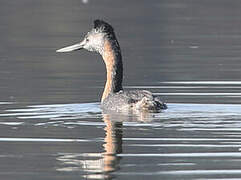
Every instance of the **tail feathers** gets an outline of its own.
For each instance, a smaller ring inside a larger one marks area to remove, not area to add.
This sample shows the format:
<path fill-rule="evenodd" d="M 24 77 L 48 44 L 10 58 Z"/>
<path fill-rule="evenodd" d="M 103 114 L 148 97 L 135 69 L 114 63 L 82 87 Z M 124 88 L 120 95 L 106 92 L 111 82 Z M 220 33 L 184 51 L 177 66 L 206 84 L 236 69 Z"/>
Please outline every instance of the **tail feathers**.
<path fill-rule="evenodd" d="M 141 109 L 149 111 L 154 111 L 152 112 L 158 111 L 162 109 L 167 109 L 167 108 L 166 104 L 161 102 L 161 101 L 154 99 L 156 100 L 150 100 L 149 98 L 145 97 L 144 96 L 141 100 L 136 103 L 136 107 L 137 109 Z"/>

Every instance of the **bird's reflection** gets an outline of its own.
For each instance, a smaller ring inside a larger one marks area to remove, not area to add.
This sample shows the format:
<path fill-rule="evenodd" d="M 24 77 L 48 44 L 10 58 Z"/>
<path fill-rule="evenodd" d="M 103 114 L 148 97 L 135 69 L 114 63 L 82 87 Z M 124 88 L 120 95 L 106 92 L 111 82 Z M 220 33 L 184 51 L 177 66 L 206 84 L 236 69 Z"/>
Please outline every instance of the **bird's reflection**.
<path fill-rule="evenodd" d="M 123 126 L 123 122 L 144 121 L 150 121 L 150 114 L 141 114 L 135 115 L 116 113 L 102 112 L 102 118 L 105 123 L 105 129 L 104 127 L 105 133 L 104 142 L 102 146 L 104 151 L 97 153 L 87 153 L 77 154 L 79 153 L 73 154 L 63 154 L 57 158 L 63 165 L 68 167 L 56 169 L 59 171 L 77 171 L 85 173 L 82 176 L 87 179 L 113 179 L 114 175 L 113 171 L 114 172 L 120 170 L 120 165 L 121 157 L 117 155 L 122 153 L 122 142 L 123 132 L 122 128 Z"/>
<path fill-rule="evenodd" d="M 57 168 L 58 171 L 63 171 L 67 172 L 74 171 L 84 172 L 83 177 L 87 179 L 113 179 L 112 172 L 118 171 L 121 157 L 118 156 L 118 154 L 122 153 L 122 122 L 114 121 L 117 119 L 111 119 L 117 116 L 115 116 L 108 114 L 102 114 L 103 121 L 105 122 L 105 135 L 104 142 L 102 146 L 104 151 L 97 153 L 84 153 L 80 154 L 76 153 L 62 154 L 56 160 L 61 161 L 62 167 L 65 166 L 64 168 Z"/>
<path fill-rule="evenodd" d="M 104 143 L 103 148 L 104 146 L 103 161 L 103 171 L 105 174 L 105 178 L 111 178 L 110 172 L 112 172 L 118 170 L 119 168 L 120 157 L 116 156 L 121 153 L 122 153 L 122 122 L 115 122 L 111 121 L 110 116 L 109 114 L 103 114 L 103 120 L 106 124 L 105 131 L 105 136 Z"/>

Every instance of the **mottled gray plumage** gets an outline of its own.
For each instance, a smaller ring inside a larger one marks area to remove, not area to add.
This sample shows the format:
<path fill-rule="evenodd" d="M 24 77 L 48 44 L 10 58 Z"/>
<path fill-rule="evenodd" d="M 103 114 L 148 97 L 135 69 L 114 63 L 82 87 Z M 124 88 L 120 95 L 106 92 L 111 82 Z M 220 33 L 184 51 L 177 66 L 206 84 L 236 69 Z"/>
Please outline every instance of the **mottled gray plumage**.
<path fill-rule="evenodd" d="M 155 112 L 159 111 L 163 109 L 167 109 L 167 108 L 166 104 L 161 101 L 158 96 L 153 96 L 153 94 L 149 91 L 143 90 L 139 90 L 125 91 L 121 90 L 120 92 L 108 94 L 110 95 L 103 101 L 101 105 L 103 109 L 116 111 L 129 110 L 133 110 L 131 109 L 137 110 L 141 110 Z"/>

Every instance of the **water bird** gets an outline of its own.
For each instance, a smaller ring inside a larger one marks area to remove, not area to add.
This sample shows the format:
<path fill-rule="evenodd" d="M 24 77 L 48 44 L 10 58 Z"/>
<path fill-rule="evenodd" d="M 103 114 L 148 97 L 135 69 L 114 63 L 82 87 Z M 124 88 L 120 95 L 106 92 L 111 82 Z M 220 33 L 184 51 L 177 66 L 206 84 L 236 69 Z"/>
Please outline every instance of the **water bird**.
<path fill-rule="evenodd" d="M 167 108 L 166 104 L 161 101 L 159 97 L 153 95 L 150 91 L 144 90 L 135 90 L 127 91 L 123 90 L 122 84 L 123 76 L 123 67 L 121 51 L 120 47 L 115 34 L 114 30 L 112 26 L 106 22 L 102 20 L 95 20 L 93 29 L 87 33 L 82 41 L 76 44 L 62 48 L 55 52 L 69 52 L 78 50 L 83 49 L 90 51 L 99 53 L 102 57 L 106 66 L 107 78 L 103 94 L 102 93 L 101 104 L 102 109 L 107 110 L 121 111 L 124 110 L 136 110 L 141 111 L 156 112 Z"/>

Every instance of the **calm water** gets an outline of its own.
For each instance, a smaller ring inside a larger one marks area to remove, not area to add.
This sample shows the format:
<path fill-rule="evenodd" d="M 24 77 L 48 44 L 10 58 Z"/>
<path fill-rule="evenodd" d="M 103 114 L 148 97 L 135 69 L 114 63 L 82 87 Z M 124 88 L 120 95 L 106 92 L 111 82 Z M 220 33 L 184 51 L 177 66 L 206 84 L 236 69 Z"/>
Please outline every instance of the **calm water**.
<path fill-rule="evenodd" d="M 59 179 L 69 180 L 90 179 L 123 179 L 127 180 L 154 179 L 241 179 L 241 174 L 241 53 L 241 5 L 239 1 L 232 0 L 194 1 L 190 0 L 182 1 L 175 0 L 149 1 L 72 0 L 66 1 L 59 0 L 41 1 L 21 0 L 23 1 L 0 1 L 0 109 L 0 179 L 48 180 Z M 112 114 L 100 111 L 99 102 L 105 80 L 105 71 L 103 63 L 99 55 L 83 51 L 64 54 L 55 53 L 56 49 L 78 42 L 92 26 L 92 21 L 97 18 L 105 19 L 113 25 L 121 46 L 124 60 L 124 88 L 129 89 L 149 89 L 168 103 L 168 109 L 160 113 Z"/>

